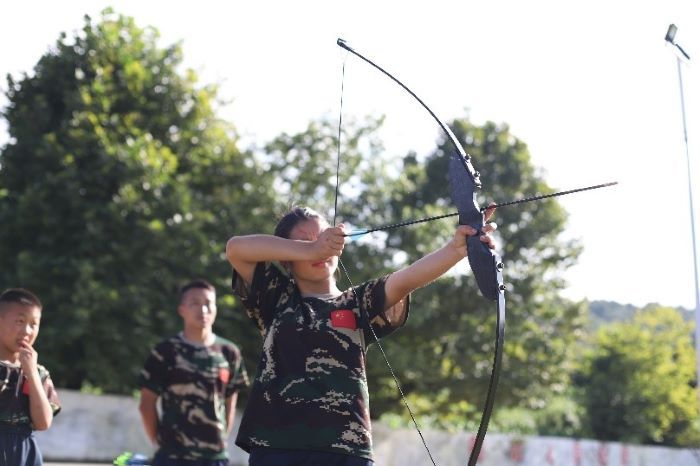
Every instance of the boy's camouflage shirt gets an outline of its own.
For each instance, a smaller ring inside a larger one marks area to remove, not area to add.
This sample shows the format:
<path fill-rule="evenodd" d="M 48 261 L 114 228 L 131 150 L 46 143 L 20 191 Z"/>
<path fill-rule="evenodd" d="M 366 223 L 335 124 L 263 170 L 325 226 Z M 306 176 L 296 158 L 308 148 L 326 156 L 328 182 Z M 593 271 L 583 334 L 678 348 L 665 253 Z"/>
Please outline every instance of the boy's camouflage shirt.
<path fill-rule="evenodd" d="M 20 378 L 21 368 L 20 364 L 11 364 L 4 362 L 0 362 L 0 424 L 16 426 L 27 426 L 32 427 L 29 406 L 29 399 L 28 384 L 25 376 L 23 375 L 19 388 L 17 385 Z M 38 372 L 54 415 L 55 415 L 61 410 L 59 399 L 48 371 L 43 365 L 37 365 Z"/>
<path fill-rule="evenodd" d="M 372 459 L 372 446 L 368 391 L 365 368 L 365 347 L 374 340 L 367 323 L 368 319 L 380 339 L 405 323 L 409 309 L 409 298 L 384 311 L 385 295 L 384 286 L 388 276 L 366 282 L 335 297 L 302 297 L 294 281 L 276 263 L 259 263 L 256 267 L 252 284 L 248 287 L 234 272 L 232 285 L 236 293 L 242 297 L 247 313 L 262 334 L 263 346 L 258 369 L 235 444 L 248 451 L 256 447 L 295 449 L 340 453 Z"/>
<path fill-rule="evenodd" d="M 192 460 L 210 459 L 215 460 L 228 458 L 226 449 L 227 429 L 225 399 L 249 384 L 239 348 L 233 343 L 217 335 L 212 345 L 199 345 L 189 342 L 180 334 L 159 343 L 151 352 L 144 365 L 139 378 L 139 385 L 152 391 L 160 396 L 162 415 L 158 425 L 158 443 L 161 451 L 170 458 Z"/>

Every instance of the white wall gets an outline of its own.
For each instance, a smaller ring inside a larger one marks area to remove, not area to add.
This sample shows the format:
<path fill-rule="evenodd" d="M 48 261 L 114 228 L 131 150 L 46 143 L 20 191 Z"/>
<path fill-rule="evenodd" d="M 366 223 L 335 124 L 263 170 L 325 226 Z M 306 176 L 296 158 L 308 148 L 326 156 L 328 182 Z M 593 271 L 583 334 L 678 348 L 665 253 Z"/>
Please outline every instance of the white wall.
<path fill-rule="evenodd" d="M 103 462 L 110 463 L 115 456 L 124 451 L 152 454 L 152 450 L 142 429 L 136 399 L 130 397 L 89 395 L 59 388 L 59 394 L 63 408 L 48 431 L 36 433 L 36 438 L 47 461 Z M 646 447 L 613 443 L 550 437 L 534 437 L 489 433 L 484 443 L 479 466 L 700 466 L 700 450 Z M 374 427 L 376 466 L 399 466 L 430 465 L 430 461 L 415 430 L 391 430 L 377 423 Z M 449 433 L 437 431 L 422 431 L 438 466 L 465 466 L 468 458 L 468 448 L 474 440 L 474 433 Z M 233 444 L 237 424 L 229 442 L 229 451 L 232 465 L 239 466 L 247 465 L 247 455 Z"/>
<path fill-rule="evenodd" d="M 617 443 L 564 438 L 509 435 L 488 432 L 477 465 L 482 466 L 700 466 L 700 450 L 679 449 L 629 445 Z M 429 465 L 431 462 L 415 430 L 391 430 L 375 424 L 374 431 L 377 466 Z M 475 433 L 450 433 L 435 431 L 422 431 L 437 465 L 442 466 L 466 466 L 468 458 L 468 453 L 474 441 Z"/>
<path fill-rule="evenodd" d="M 91 395 L 64 389 L 58 389 L 62 410 L 54 419 L 53 425 L 49 430 L 35 433 L 36 438 L 46 461 L 106 462 L 110 463 L 119 454 L 125 451 L 135 452 L 150 455 L 154 451 L 143 430 L 138 409 L 138 400 L 132 397 L 103 395 Z M 234 445 L 235 431 L 240 420 L 238 418 L 228 445 L 232 464 L 239 465 L 247 465 L 247 454 Z"/>

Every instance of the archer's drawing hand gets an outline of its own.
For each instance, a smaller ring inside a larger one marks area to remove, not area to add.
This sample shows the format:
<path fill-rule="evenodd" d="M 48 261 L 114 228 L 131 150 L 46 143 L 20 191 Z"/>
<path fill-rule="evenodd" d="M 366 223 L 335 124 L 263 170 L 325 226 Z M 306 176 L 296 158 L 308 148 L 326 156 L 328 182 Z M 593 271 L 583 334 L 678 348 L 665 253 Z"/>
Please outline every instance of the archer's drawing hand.
<path fill-rule="evenodd" d="M 313 259 L 325 259 L 334 256 L 340 256 L 342 253 L 346 242 L 345 227 L 342 223 L 334 227 L 330 227 L 321 232 L 318 237 L 313 243 Z"/>

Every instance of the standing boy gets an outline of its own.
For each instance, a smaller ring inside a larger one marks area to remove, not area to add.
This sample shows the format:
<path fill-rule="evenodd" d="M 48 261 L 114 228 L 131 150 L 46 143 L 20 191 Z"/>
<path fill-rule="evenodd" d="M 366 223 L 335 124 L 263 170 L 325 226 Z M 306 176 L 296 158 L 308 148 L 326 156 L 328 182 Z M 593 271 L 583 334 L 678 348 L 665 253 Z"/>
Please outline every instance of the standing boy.
<path fill-rule="evenodd" d="M 59 401 L 48 371 L 38 363 L 38 355 L 32 346 L 38 337 L 42 308 L 41 301 L 27 289 L 13 288 L 5 291 L 0 295 L 0 464 L 18 466 L 39 466 L 43 464 L 42 456 L 33 436 L 33 430 L 45 430 L 50 427 L 54 416 L 60 409 Z"/>
<path fill-rule="evenodd" d="M 183 331 L 155 346 L 145 363 L 139 379 L 141 390 L 140 412 L 145 430 L 149 438 L 158 448 L 152 466 L 224 466 L 228 464 L 226 441 L 233 424 L 238 390 L 248 385 L 248 380 L 240 351 L 235 344 L 214 334 L 212 328 L 216 315 L 216 296 L 214 287 L 205 280 L 194 280 L 181 288 L 178 312 L 184 323 Z M 161 415 L 159 419 L 156 403 L 159 397 L 161 401 Z"/>

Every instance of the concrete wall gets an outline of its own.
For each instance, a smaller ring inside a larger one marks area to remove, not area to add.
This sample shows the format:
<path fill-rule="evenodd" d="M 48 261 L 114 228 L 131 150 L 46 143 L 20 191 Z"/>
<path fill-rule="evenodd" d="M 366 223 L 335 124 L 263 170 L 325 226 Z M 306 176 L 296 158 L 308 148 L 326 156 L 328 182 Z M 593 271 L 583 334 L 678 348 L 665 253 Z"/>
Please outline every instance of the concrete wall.
<path fill-rule="evenodd" d="M 509 435 L 488 432 L 478 462 L 478 466 L 700 466 L 700 450 L 680 449 L 629 445 L 617 443 L 552 437 L 542 437 Z M 426 465 L 432 464 L 415 430 L 390 430 L 380 425 L 374 425 L 374 431 L 377 466 Z M 435 431 L 422 431 L 436 464 L 440 466 L 465 466 L 475 438 L 475 433 L 450 433 Z"/>
<path fill-rule="evenodd" d="M 136 399 L 127 397 L 88 395 L 66 390 L 58 390 L 63 408 L 48 431 L 35 434 L 47 461 L 103 462 L 110 463 L 115 456 L 124 451 L 131 451 L 150 454 L 152 450 L 142 429 Z M 700 466 L 700 450 L 646 447 L 613 443 L 550 437 L 533 437 L 488 433 L 479 462 L 479 466 Z M 415 430 L 392 430 L 378 423 L 373 426 L 377 466 L 407 466 L 432 464 Z M 466 466 L 469 448 L 474 442 L 474 433 L 449 433 L 437 431 L 422 431 L 436 463 L 441 466 Z M 232 465 L 243 466 L 247 464 L 247 455 L 233 444 L 237 424 L 229 442 L 229 450 Z"/>
<path fill-rule="evenodd" d="M 111 463 L 116 456 L 125 451 L 141 453 L 149 455 L 153 453 L 153 448 L 147 438 L 142 426 L 138 409 L 138 400 L 130 397 L 103 395 L 90 395 L 64 389 L 58 389 L 62 410 L 55 418 L 52 426 L 49 430 L 36 433 L 36 437 L 45 459 L 50 461 L 102 462 Z M 246 465 L 248 455 L 233 444 L 240 417 L 237 416 L 234 432 L 229 440 L 229 452 L 232 465 Z"/>

